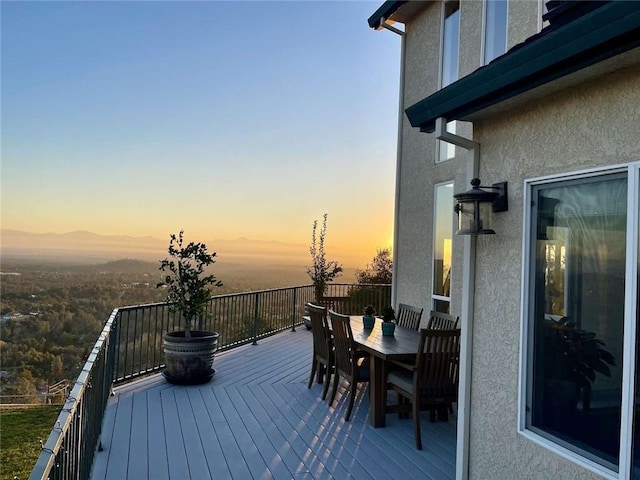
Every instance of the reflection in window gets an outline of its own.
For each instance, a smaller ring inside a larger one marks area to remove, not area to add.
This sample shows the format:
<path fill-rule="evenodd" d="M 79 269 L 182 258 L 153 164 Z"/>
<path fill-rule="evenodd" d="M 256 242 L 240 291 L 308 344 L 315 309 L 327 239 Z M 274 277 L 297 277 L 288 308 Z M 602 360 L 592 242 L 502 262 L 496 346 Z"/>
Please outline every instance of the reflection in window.
<path fill-rule="evenodd" d="M 435 186 L 434 229 L 434 238 L 433 257 L 434 261 L 433 270 L 433 300 L 434 304 L 433 309 L 440 312 L 449 313 L 450 309 L 450 291 L 452 250 L 453 216 L 453 183 L 448 183 Z"/>
<path fill-rule="evenodd" d="M 505 53 L 507 44 L 507 14 L 508 0 L 487 0 L 485 7 L 485 26 L 484 49 L 484 63 L 487 64 L 492 60 Z"/>
<path fill-rule="evenodd" d="M 586 180 L 561 182 L 534 187 L 533 239 L 530 298 L 532 363 L 529 368 L 529 408 L 528 427 L 562 445 L 615 470 L 618 464 L 622 394 L 622 376 L 625 268 L 626 255 L 627 180 L 625 175 L 616 174 Z"/>

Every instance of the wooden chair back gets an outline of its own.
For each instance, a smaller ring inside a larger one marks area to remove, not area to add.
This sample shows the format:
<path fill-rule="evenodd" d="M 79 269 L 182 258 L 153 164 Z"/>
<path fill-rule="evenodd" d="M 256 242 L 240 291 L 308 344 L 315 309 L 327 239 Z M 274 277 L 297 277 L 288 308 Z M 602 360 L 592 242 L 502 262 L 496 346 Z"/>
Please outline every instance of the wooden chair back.
<path fill-rule="evenodd" d="M 312 327 L 313 343 L 314 356 L 318 356 L 328 360 L 330 355 L 330 349 L 331 333 L 327 317 L 327 311 L 326 307 L 321 306 L 310 303 L 305 304 L 307 305 Z"/>
<path fill-rule="evenodd" d="M 422 407 L 433 405 L 445 405 L 457 401 L 459 373 L 460 339 L 460 329 L 435 330 L 431 329 L 421 329 L 421 335 L 419 353 L 417 357 L 417 372 L 420 390 L 420 403 Z"/>
<path fill-rule="evenodd" d="M 323 296 L 320 304 L 325 307 L 329 310 L 340 311 L 344 311 L 348 310 L 348 303 L 350 300 L 350 296 Z"/>
<path fill-rule="evenodd" d="M 424 309 L 400 303 L 398 306 L 398 311 L 396 321 L 397 325 L 413 330 L 418 330 L 419 328 L 422 315 Z"/>
<path fill-rule="evenodd" d="M 354 357 L 355 348 L 353 340 L 353 335 L 350 323 L 350 319 L 348 315 L 344 315 L 330 310 L 329 313 L 333 338 L 335 361 L 337 371 L 344 377 L 353 382 L 354 362 Z"/>
<path fill-rule="evenodd" d="M 444 313 L 435 311 L 430 311 L 430 318 L 426 329 L 437 330 L 448 330 L 455 329 L 459 328 L 459 317 L 455 317 L 449 314 Z"/>

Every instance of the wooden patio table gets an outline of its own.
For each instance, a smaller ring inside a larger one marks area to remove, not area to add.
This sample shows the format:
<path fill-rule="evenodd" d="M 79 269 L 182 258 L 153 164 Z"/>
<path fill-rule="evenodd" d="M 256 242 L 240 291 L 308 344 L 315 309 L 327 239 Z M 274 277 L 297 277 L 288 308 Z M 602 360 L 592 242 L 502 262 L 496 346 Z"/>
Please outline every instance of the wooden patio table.
<path fill-rule="evenodd" d="M 365 329 L 363 325 L 362 316 L 350 316 L 350 322 L 355 342 L 358 349 L 369 353 L 370 357 L 370 421 L 374 427 L 385 427 L 385 412 L 384 397 L 386 360 L 406 361 L 416 356 L 420 339 L 420 332 L 397 326 L 393 336 L 383 336 L 381 326 L 382 320 L 377 317 L 373 329 Z"/>

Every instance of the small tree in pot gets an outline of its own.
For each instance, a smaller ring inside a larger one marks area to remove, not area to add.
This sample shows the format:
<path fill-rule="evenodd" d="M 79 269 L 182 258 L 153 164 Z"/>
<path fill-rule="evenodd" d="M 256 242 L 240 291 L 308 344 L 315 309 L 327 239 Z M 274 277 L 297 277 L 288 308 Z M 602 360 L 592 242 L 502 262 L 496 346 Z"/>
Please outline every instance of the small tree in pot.
<path fill-rule="evenodd" d="M 167 301 L 171 312 L 180 314 L 184 330 L 170 332 L 164 335 L 163 343 L 165 356 L 165 369 L 163 374 L 170 383 L 183 384 L 196 384 L 208 382 L 216 372 L 212 369 L 214 354 L 217 348 L 218 333 L 203 331 L 203 318 L 211 295 L 210 286 L 219 287 L 223 284 L 213 275 L 204 275 L 205 268 L 215 263 L 216 252 L 209 253 L 206 244 L 191 242 L 185 245 L 183 238 L 184 231 L 180 231 L 179 235 L 171 234 L 168 250 L 169 257 L 160 262 L 160 270 L 167 273 L 162 282 L 158 283 L 157 287 L 168 287 Z M 193 330 L 194 320 L 198 320 L 198 330 Z"/>
<path fill-rule="evenodd" d="M 312 280 L 314 288 L 315 300 L 317 304 L 322 304 L 327 284 L 343 272 L 343 267 L 336 261 L 330 261 L 326 259 L 325 250 L 324 245 L 327 227 L 327 214 L 324 213 L 322 227 L 317 237 L 318 220 L 314 220 L 312 232 L 312 242 L 310 248 L 310 252 L 313 262 L 312 266 L 307 268 L 307 272 Z"/>

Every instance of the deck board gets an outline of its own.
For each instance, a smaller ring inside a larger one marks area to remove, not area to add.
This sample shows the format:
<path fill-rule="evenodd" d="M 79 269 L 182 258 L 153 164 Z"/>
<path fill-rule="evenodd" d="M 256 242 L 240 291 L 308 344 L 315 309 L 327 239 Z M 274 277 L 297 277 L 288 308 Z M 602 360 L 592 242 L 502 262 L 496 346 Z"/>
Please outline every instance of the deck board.
<path fill-rule="evenodd" d="M 129 449 L 128 477 L 137 478 L 149 478 L 147 453 L 148 437 L 148 431 L 147 427 L 148 421 L 148 416 L 147 412 L 148 406 L 147 395 L 134 395 L 131 422 L 131 435 Z"/>
<path fill-rule="evenodd" d="M 162 407 L 161 391 L 156 389 L 152 389 L 145 392 L 148 408 L 148 423 L 147 427 L 148 435 L 147 453 L 144 457 L 148 464 L 148 479 L 169 480 L 169 468 L 167 460 L 166 445 L 164 434 L 164 417 Z M 129 478 L 136 478 L 133 475 Z M 141 398 L 144 395 L 140 394 Z"/>
<path fill-rule="evenodd" d="M 341 384 L 333 406 L 321 400 L 322 385 L 315 383 L 308 389 L 312 343 L 311 334 L 305 328 L 261 340 L 258 345 L 248 345 L 217 355 L 215 362 L 216 374 L 211 382 L 205 385 L 186 387 L 168 385 L 159 374 L 119 387 L 107 407 L 102 434 L 103 452 L 96 452 L 92 480 L 153 479 L 179 480 L 268 478 L 281 479 L 415 479 L 447 480 L 455 478 L 455 421 L 430 423 L 427 411 L 420 415 L 424 450 L 415 450 L 412 421 L 388 414 L 385 428 L 372 428 L 369 419 L 368 386 L 360 385 L 350 422 L 343 421 L 347 400 L 345 387 Z"/>

